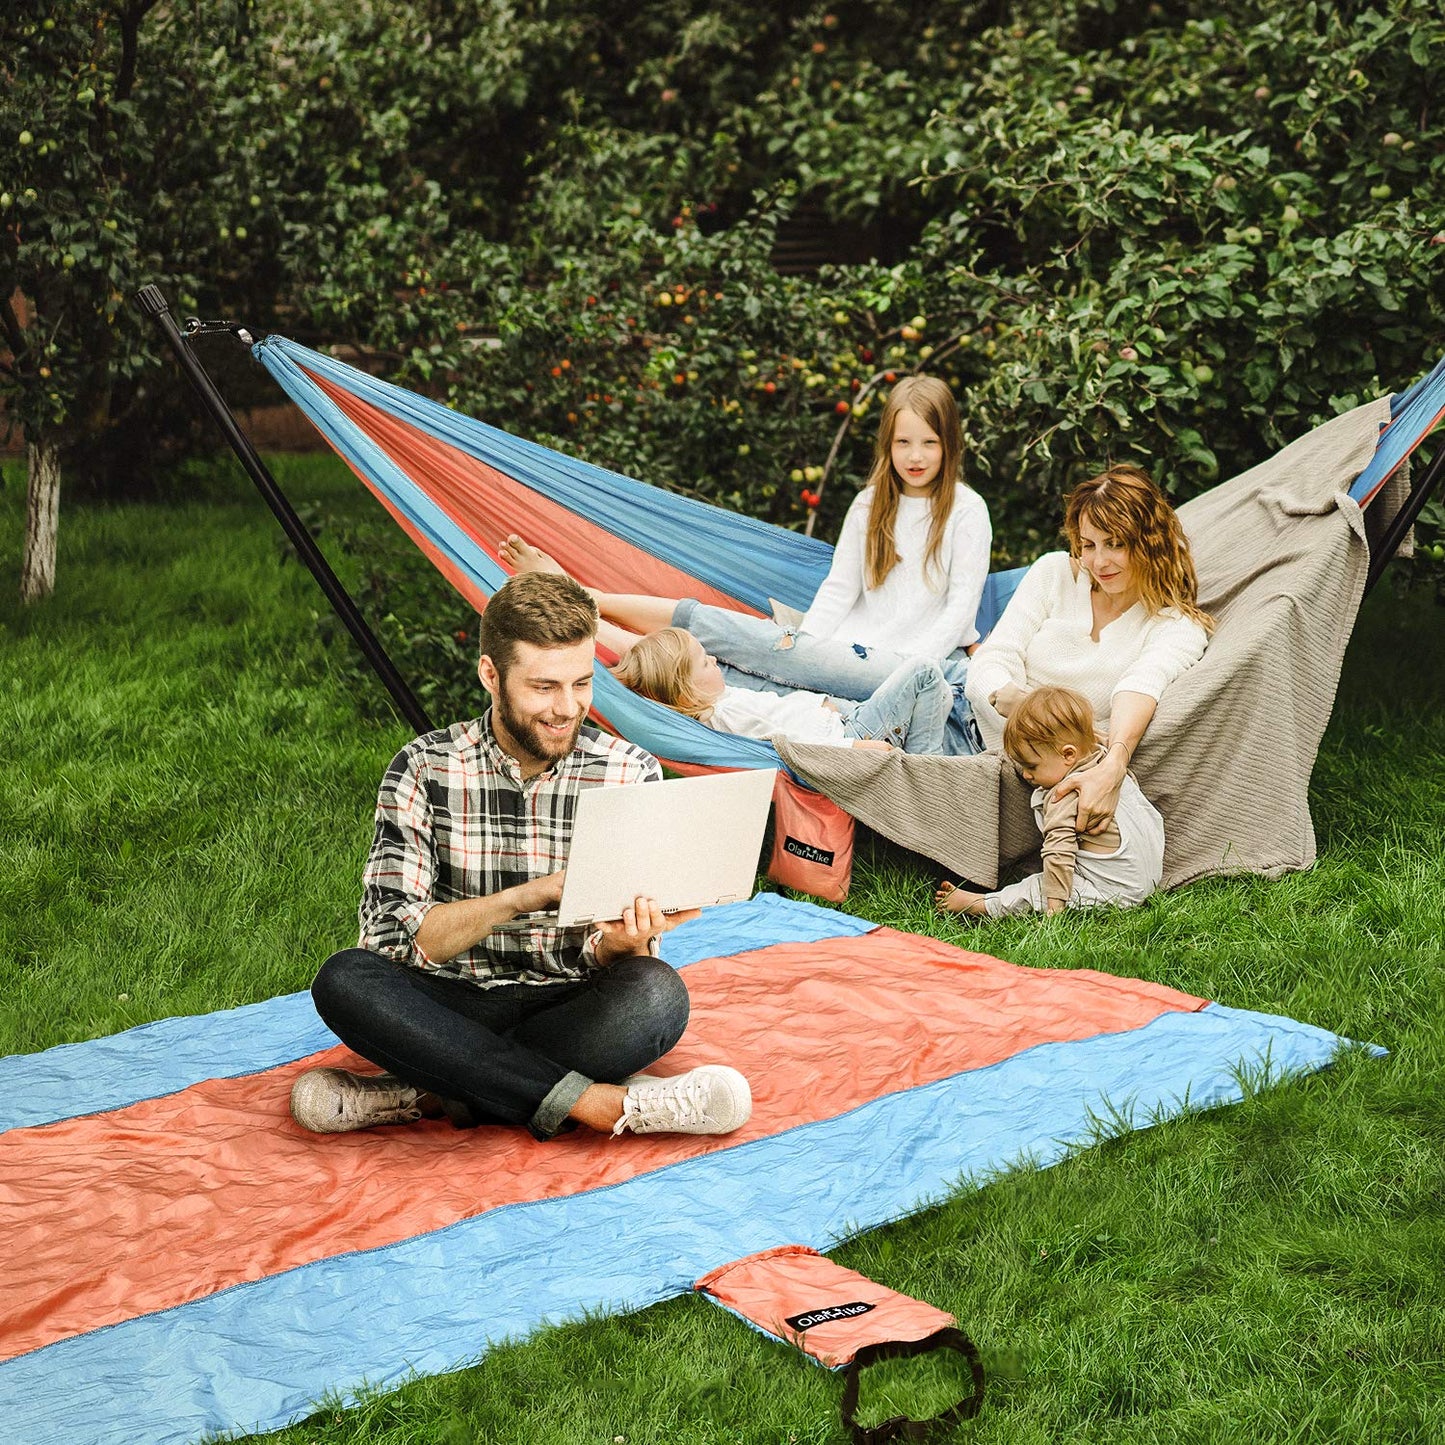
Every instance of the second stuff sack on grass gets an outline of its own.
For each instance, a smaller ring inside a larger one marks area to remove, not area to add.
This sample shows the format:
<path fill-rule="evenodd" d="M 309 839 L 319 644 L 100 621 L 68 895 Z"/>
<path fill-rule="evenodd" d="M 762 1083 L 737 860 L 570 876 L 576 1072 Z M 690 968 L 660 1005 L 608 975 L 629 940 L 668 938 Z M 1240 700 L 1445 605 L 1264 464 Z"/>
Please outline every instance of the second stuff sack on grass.
<path fill-rule="evenodd" d="M 951 1314 L 838 1265 L 816 1251 L 803 1246 L 787 1245 L 759 1252 L 713 1270 L 696 1281 L 694 1288 L 763 1332 L 792 1345 L 817 1362 L 836 1370 L 847 1369 L 841 1409 L 844 1424 L 859 1445 L 878 1445 L 897 1439 L 924 1440 L 935 1430 L 977 1414 L 984 1396 L 984 1375 L 977 1350 Z M 876 1362 L 927 1353 L 934 1350 L 953 1350 L 968 1359 L 973 1392 L 929 1421 L 897 1416 L 870 1427 L 860 1424 L 856 1417 L 861 1372 Z"/>
<path fill-rule="evenodd" d="M 781 885 L 834 902 L 845 900 L 850 889 L 855 827 L 854 818 L 824 795 L 808 789 L 784 772 L 779 770 L 774 791 L 774 843 L 767 876 Z"/>

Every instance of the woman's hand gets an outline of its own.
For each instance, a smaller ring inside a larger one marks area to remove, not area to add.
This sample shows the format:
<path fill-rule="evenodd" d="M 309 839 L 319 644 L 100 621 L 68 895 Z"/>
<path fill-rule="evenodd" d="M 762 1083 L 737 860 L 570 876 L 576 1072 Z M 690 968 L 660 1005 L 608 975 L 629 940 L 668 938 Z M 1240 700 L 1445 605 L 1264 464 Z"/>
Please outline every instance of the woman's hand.
<path fill-rule="evenodd" d="M 1094 834 L 1102 832 L 1113 817 L 1127 770 L 1127 753 L 1121 745 L 1115 745 L 1097 764 L 1065 779 L 1053 790 L 1052 797 L 1055 801 L 1070 792 L 1078 793 L 1077 829 L 1079 833 Z"/>
<path fill-rule="evenodd" d="M 1157 708 L 1157 701 L 1150 695 L 1124 691 L 1115 694 L 1112 700 L 1107 754 L 1098 764 L 1060 783 L 1052 795 L 1055 799 L 1074 790 L 1079 796 L 1077 823 L 1078 832 L 1093 834 L 1101 833 L 1113 816 L 1129 763 Z"/>
<path fill-rule="evenodd" d="M 1011 682 L 998 689 L 988 700 L 1000 717 L 1008 718 L 1030 690 Z"/>

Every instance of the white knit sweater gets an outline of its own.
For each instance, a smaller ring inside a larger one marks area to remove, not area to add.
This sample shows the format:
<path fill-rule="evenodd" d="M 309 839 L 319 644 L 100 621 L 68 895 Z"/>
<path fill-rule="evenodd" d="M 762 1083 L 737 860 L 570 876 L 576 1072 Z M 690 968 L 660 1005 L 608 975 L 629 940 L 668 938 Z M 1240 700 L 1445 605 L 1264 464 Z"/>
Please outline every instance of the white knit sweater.
<path fill-rule="evenodd" d="M 1203 626 L 1172 609 L 1150 616 L 1140 602 L 1101 629 L 1097 643 L 1092 637 L 1091 580 L 1084 568 L 1076 572 L 1066 551 L 1041 556 L 1026 574 L 993 631 L 971 658 L 965 690 L 986 743 L 995 748 L 1002 741 L 1003 719 L 988 703 L 988 698 L 1010 682 L 1024 689 L 1053 684 L 1073 688 L 1091 700 L 1100 736 L 1107 733 L 1113 695 L 1128 691 L 1159 699 L 1169 682 L 1202 657 L 1208 638 Z"/>
<path fill-rule="evenodd" d="M 866 549 L 868 518 L 875 489 L 862 490 L 848 509 L 829 572 L 800 626 L 804 633 L 940 660 L 978 639 L 974 621 L 990 566 L 991 526 L 987 505 L 977 493 L 962 483 L 956 485 L 954 502 L 935 567 L 926 574 L 924 566 L 931 515 L 931 498 L 901 496 L 893 535 L 900 560 L 876 589 L 866 585 Z"/>

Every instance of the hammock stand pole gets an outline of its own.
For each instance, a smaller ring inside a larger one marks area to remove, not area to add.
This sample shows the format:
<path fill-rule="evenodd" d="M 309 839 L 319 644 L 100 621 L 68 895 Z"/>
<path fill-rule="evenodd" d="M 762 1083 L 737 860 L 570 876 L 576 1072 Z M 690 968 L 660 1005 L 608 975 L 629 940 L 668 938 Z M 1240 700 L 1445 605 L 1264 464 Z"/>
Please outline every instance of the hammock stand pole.
<path fill-rule="evenodd" d="M 1384 533 L 1370 563 L 1363 595 L 1368 596 L 1406 536 L 1432 492 L 1445 474 L 1445 439 L 1443 437 L 1432 458 L 1420 474 L 1411 491 Z"/>
<path fill-rule="evenodd" d="M 371 629 L 237 421 L 214 382 L 193 353 L 187 336 L 179 329 L 158 286 L 144 285 L 135 296 L 144 313 L 156 323 L 210 415 L 214 418 L 246 472 L 270 508 L 295 549 L 409 725 L 420 735 L 434 730 L 434 724 Z M 243 329 L 229 324 L 218 328 L 188 321 L 188 332 L 201 335 L 211 330 L 227 330 L 247 345 L 250 339 Z"/>

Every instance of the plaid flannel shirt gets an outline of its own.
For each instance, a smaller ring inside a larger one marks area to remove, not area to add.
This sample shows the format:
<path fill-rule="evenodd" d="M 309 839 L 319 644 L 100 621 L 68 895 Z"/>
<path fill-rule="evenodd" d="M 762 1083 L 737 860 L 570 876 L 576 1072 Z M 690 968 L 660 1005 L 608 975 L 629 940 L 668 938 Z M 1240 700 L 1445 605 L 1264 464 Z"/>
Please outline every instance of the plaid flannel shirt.
<path fill-rule="evenodd" d="M 524 783 L 517 762 L 499 747 L 488 714 L 421 737 L 402 750 L 389 765 L 379 790 L 373 842 L 363 876 L 359 946 L 436 973 L 465 979 L 482 987 L 505 983 L 544 983 L 583 979 L 595 963 L 588 928 L 546 926 L 495 931 L 469 950 L 441 963 L 428 957 L 416 942 L 416 932 L 432 905 L 488 895 L 566 867 L 576 799 L 582 788 L 659 780 L 662 774 L 658 761 L 638 747 L 584 725 L 574 751 Z"/>

